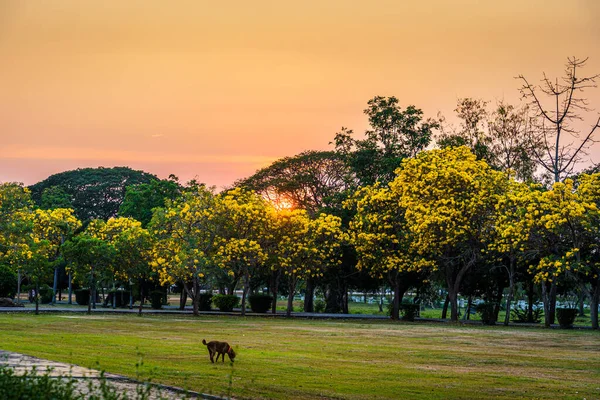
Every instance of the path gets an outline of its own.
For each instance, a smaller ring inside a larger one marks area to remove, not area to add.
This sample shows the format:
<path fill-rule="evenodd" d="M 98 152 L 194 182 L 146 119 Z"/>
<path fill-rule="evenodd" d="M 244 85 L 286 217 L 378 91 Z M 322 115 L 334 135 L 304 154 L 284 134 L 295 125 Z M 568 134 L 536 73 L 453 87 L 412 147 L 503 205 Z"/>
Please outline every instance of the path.
<path fill-rule="evenodd" d="M 47 373 L 53 377 L 71 377 L 78 381 L 77 389 L 83 393 L 87 393 L 88 384 L 91 379 L 97 384 L 101 376 L 101 372 L 97 370 L 86 368 L 72 364 L 62 363 L 38 358 L 18 353 L 0 350 L 0 364 L 7 365 L 15 370 L 17 374 L 21 374 L 27 371 L 31 371 L 35 367 L 38 374 L 43 375 Z M 215 396 L 193 392 L 188 392 L 186 397 L 186 391 L 182 389 L 163 385 L 154 385 L 155 387 L 151 392 L 149 399 L 153 400 L 160 399 L 168 399 L 173 400 L 186 398 L 191 399 L 198 399 L 221 400 L 221 398 Z M 139 383 L 124 376 L 108 373 L 104 373 L 104 378 L 113 386 L 122 393 L 126 393 L 130 398 L 135 399 Z"/>

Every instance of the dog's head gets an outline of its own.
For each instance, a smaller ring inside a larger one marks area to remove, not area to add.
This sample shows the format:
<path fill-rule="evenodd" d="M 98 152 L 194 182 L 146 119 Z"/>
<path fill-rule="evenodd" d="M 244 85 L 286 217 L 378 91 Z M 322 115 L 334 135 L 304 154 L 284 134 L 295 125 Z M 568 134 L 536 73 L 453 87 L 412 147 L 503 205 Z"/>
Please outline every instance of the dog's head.
<path fill-rule="evenodd" d="M 235 359 L 236 355 L 236 354 L 233 348 L 231 347 L 230 346 L 228 353 L 227 353 L 231 360 L 233 361 Z"/>

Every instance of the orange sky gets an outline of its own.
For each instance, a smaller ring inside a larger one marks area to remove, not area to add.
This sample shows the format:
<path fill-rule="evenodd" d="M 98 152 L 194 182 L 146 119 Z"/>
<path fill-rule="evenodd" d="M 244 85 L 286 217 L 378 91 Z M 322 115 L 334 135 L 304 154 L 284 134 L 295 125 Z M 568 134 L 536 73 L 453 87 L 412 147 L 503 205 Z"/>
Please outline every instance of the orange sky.
<path fill-rule="evenodd" d="M 300 2 L 282 1 L 162 1 L 0 0 L 0 181 L 21 181 L 29 185 L 57 172 L 79 167 L 126 165 L 165 177 L 172 172 L 184 180 L 194 179 L 221 187 L 248 175 L 273 160 L 309 149 L 325 149 L 341 125 L 361 131 L 367 126 L 362 110 L 373 95 L 398 96 L 402 105 L 415 104 L 432 118 L 440 111 L 449 117 L 458 97 L 518 101 L 516 74 L 522 73 L 536 82 L 544 71 L 553 76 L 560 75 L 567 56 L 590 57 L 586 74 L 600 73 L 600 0 L 402 1 L 305 0 Z M 600 88 L 588 94 L 593 107 L 600 110 Z"/>

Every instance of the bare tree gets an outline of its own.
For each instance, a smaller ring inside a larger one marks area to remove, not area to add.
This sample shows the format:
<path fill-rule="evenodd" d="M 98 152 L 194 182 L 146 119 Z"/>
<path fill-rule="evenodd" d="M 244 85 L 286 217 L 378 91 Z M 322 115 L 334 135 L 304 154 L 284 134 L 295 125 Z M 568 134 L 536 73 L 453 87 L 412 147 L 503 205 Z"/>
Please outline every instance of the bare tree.
<path fill-rule="evenodd" d="M 523 97 L 527 99 L 532 112 L 535 129 L 529 130 L 533 143 L 539 143 L 540 147 L 533 149 L 536 159 L 540 166 L 553 176 L 554 182 L 559 182 L 572 173 L 576 165 L 588 152 L 591 145 L 596 142 L 594 136 L 596 129 L 600 127 L 600 115 L 587 133 L 582 134 L 574 126 L 574 122 L 583 120 L 582 113 L 591 112 L 587 101 L 582 95 L 585 89 L 597 87 L 596 82 L 600 74 L 586 77 L 578 77 L 579 72 L 584 66 L 588 58 L 580 59 L 573 57 L 568 59 L 565 69 L 565 76 L 553 81 L 544 74 L 540 85 L 532 85 L 522 74 L 517 77 L 523 84 L 520 90 Z"/>

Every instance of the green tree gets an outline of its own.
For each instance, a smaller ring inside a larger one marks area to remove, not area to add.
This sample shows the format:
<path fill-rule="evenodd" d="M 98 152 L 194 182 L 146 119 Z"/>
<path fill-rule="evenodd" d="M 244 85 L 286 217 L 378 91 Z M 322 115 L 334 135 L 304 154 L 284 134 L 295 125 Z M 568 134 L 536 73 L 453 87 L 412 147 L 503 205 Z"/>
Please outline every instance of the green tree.
<path fill-rule="evenodd" d="M 374 184 L 375 182 L 386 183 L 394 179 L 396 170 L 404 158 L 413 157 L 429 145 L 434 130 L 438 128 L 438 122 L 430 119 L 424 120 L 422 110 L 412 105 L 402 110 L 396 97 L 388 97 L 376 96 L 370 100 L 364 112 L 369 119 L 370 127 L 365 133 L 365 139 L 357 139 L 353 137 L 354 132 L 346 128 L 342 128 L 336 135 L 333 142 L 337 153 L 342 156 L 351 169 L 357 182 L 361 186 Z"/>
<path fill-rule="evenodd" d="M 182 187 L 175 176 L 171 175 L 167 180 L 153 180 L 148 183 L 144 183 L 133 185 L 126 187 L 125 197 L 119 209 L 119 216 L 126 217 L 131 217 L 141 222 L 143 227 L 147 226 L 152 217 L 152 209 L 159 207 L 164 207 L 167 199 L 172 201 L 181 196 L 182 191 Z"/>
<path fill-rule="evenodd" d="M 98 276 L 100 276 L 113 265 L 115 258 L 115 250 L 113 246 L 103 240 L 93 236 L 88 232 L 83 232 L 63 244 L 62 251 L 65 259 L 74 273 L 74 279 L 79 280 L 83 285 L 88 285 L 89 289 L 90 300 L 88 306 L 88 313 L 91 313 L 92 304 L 95 309 Z"/>
<path fill-rule="evenodd" d="M 101 168 L 84 168 L 55 174 L 40 182 L 30 186 L 32 197 L 38 206 L 48 206 L 42 203 L 42 198 L 44 191 L 49 189 L 52 194 L 60 193 L 59 199 L 64 197 L 61 193 L 66 193 L 78 219 L 82 221 L 88 221 L 94 219 L 101 219 L 106 220 L 117 215 L 120 206 L 124 199 L 127 186 L 143 183 L 148 183 L 159 178 L 153 175 L 142 171 L 138 171 L 125 167 Z"/>

